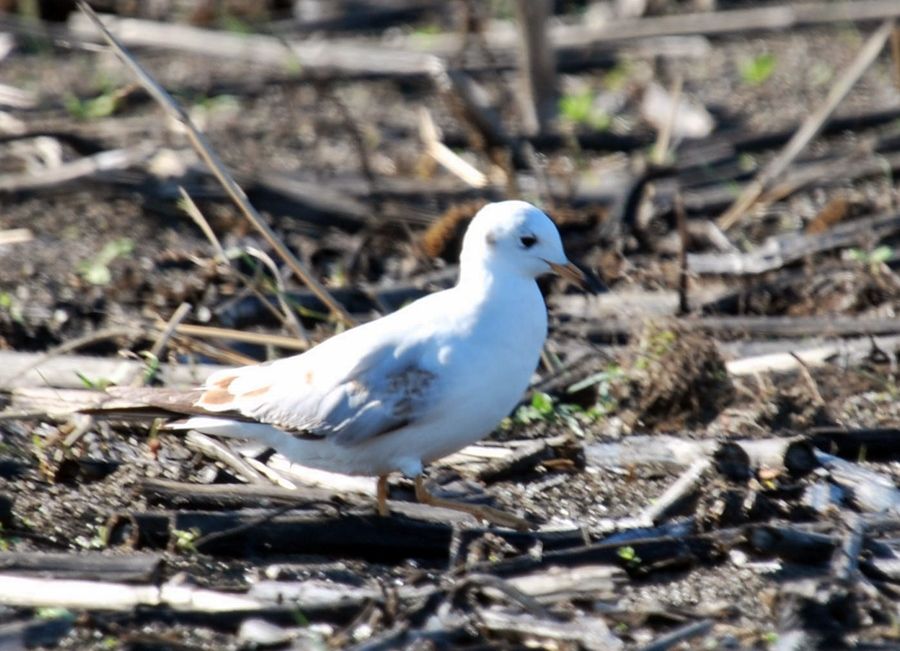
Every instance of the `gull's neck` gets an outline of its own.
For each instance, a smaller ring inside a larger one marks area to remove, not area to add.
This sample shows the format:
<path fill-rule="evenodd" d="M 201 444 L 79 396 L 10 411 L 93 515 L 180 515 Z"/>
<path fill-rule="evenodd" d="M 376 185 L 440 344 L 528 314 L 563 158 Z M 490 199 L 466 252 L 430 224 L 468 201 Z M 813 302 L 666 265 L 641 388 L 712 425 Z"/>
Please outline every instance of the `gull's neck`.
<path fill-rule="evenodd" d="M 537 286 L 535 280 L 512 269 L 496 264 L 487 265 L 480 261 L 463 259 L 460 265 L 460 274 L 457 287 L 463 289 L 472 300 L 485 299 L 496 300 L 500 298 L 515 299 L 523 292 L 534 292 Z"/>

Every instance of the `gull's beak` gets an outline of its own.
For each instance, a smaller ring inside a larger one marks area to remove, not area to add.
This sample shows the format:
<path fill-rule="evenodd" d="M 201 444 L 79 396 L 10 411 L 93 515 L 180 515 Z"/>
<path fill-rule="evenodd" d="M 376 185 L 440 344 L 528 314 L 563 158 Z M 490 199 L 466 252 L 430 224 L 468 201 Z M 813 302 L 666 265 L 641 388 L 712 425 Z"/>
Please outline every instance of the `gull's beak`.
<path fill-rule="evenodd" d="M 548 264 L 553 272 L 581 288 L 586 290 L 589 288 L 586 275 L 575 265 L 570 262 L 563 264 L 558 264 L 547 261 Z"/>

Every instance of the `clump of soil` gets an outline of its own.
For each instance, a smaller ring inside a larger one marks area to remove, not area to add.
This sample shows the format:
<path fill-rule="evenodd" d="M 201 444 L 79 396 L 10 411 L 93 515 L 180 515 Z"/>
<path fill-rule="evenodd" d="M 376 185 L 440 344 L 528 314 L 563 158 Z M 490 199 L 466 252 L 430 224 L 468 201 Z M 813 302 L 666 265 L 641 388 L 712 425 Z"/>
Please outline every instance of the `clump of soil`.
<path fill-rule="evenodd" d="M 650 428 L 665 428 L 708 423 L 720 413 L 733 399 L 735 391 L 724 362 L 713 339 L 672 321 L 647 322 L 640 336 L 630 348 L 625 366 L 628 421 Z"/>

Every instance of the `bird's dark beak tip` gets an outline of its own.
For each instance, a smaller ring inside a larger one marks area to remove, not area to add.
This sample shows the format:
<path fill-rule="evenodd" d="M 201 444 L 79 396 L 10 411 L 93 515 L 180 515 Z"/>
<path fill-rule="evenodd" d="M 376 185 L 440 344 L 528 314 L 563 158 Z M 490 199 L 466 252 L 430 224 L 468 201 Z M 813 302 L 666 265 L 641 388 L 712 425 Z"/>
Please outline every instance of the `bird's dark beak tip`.
<path fill-rule="evenodd" d="M 588 276 L 577 266 L 573 262 L 568 262 L 564 264 L 548 263 L 553 272 L 574 284 L 587 293 L 595 294 L 597 293 L 593 285 L 589 280 Z"/>

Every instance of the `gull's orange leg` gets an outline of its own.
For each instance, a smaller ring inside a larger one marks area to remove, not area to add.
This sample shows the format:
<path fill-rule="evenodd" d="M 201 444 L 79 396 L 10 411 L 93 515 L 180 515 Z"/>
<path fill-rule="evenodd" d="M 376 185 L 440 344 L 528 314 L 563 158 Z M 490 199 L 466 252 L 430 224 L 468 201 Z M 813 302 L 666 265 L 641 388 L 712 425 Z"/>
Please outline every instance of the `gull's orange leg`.
<path fill-rule="evenodd" d="M 416 498 L 420 503 L 464 512 L 496 525 L 512 528 L 521 531 L 532 529 L 532 524 L 525 520 L 498 509 L 482 505 L 471 505 L 441 498 L 434 496 L 426 489 L 423 475 L 418 475 L 415 479 L 415 492 Z"/>
<path fill-rule="evenodd" d="M 377 485 L 377 511 L 380 516 L 389 516 L 389 510 L 387 505 L 388 491 L 388 474 L 378 476 Z"/>

